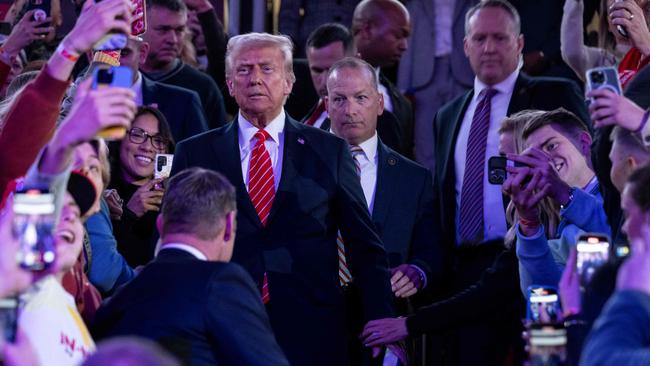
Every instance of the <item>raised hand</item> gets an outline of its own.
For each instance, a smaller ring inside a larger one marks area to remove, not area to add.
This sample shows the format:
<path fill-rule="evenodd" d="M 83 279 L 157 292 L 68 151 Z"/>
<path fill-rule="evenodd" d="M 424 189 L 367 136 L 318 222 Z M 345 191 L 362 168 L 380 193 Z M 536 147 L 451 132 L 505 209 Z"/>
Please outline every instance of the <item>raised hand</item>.
<path fill-rule="evenodd" d="M 49 26 L 42 26 L 52 21 L 51 18 L 39 21 L 33 19 L 33 14 L 35 10 L 31 10 L 26 12 L 19 22 L 14 26 L 10 34 L 3 45 L 3 49 L 6 54 L 11 57 L 15 57 L 19 52 L 35 40 L 39 39 L 43 39 L 45 35 L 53 31 L 55 27 Z"/>
<path fill-rule="evenodd" d="M 635 131 L 640 128 L 645 111 L 640 107 L 630 100 L 611 91 L 606 89 L 596 89 L 587 93 L 587 97 L 593 98 L 593 102 L 589 106 L 589 113 L 595 127 L 599 128 L 612 125 L 617 125 L 628 130 Z"/>
<path fill-rule="evenodd" d="M 152 179 L 147 183 L 138 188 L 127 204 L 127 208 L 135 214 L 139 218 L 149 211 L 159 212 L 164 192 L 164 190 L 157 190 L 153 188 L 163 180 L 161 179 Z"/>

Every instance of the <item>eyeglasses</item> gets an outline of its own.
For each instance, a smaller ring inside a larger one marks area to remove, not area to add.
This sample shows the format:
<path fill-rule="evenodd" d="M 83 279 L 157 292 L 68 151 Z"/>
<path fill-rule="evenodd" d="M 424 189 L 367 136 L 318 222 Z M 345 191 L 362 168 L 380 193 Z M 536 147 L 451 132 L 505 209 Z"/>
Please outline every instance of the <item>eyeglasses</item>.
<path fill-rule="evenodd" d="M 154 148 L 162 150 L 166 148 L 168 144 L 169 140 L 159 135 L 150 135 L 145 131 L 137 127 L 133 127 L 128 131 L 129 141 L 136 144 L 141 144 L 145 143 L 147 139 L 150 139 L 152 144 Z"/>

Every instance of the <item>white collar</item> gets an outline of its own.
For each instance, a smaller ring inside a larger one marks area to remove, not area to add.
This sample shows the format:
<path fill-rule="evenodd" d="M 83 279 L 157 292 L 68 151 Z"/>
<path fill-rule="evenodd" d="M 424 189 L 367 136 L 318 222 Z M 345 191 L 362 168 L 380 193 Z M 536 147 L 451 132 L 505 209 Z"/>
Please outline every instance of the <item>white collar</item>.
<path fill-rule="evenodd" d="M 376 130 L 374 135 L 370 138 L 358 145 L 363 151 L 369 161 L 375 163 L 375 158 L 377 154 L 378 144 L 378 136 Z"/>
<path fill-rule="evenodd" d="M 160 251 L 167 249 L 178 249 L 187 252 L 195 257 L 200 260 L 206 261 L 208 260 L 206 255 L 196 248 L 190 245 L 185 244 L 181 243 L 166 243 L 161 246 Z"/>
<path fill-rule="evenodd" d="M 475 77 L 474 84 L 474 98 L 478 98 L 482 90 L 490 87 L 497 90 L 501 95 L 506 95 L 511 94 L 514 88 L 514 85 L 519 74 L 519 70 L 518 67 L 515 71 L 510 74 L 507 78 L 500 82 L 496 84 L 492 85 L 488 85 L 479 80 L 478 77 Z"/>
<path fill-rule="evenodd" d="M 137 71 L 136 74 L 136 80 L 133 84 L 131 88 L 133 91 L 141 90 L 142 86 L 142 82 L 143 78 L 141 73 L 139 72 L 141 71 Z"/>
<path fill-rule="evenodd" d="M 240 146 L 248 146 L 259 128 L 255 126 L 242 115 L 240 110 L 238 117 L 238 125 L 240 133 L 239 135 L 240 141 L 239 140 Z M 264 129 L 275 142 L 279 144 L 280 138 L 280 133 L 284 130 L 286 115 L 284 109 L 282 109 L 279 115 L 274 118 L 271 122 L 266 125 Z"/>

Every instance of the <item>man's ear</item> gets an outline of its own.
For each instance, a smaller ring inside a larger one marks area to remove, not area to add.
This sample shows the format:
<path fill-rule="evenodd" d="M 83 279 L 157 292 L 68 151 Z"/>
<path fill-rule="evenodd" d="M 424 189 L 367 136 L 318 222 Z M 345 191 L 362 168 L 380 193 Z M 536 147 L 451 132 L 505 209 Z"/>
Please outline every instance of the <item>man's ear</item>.
<path fill-rule="evenodd" d="M 579 138 L 579 142 L 581 150 L 581 151 L 585 157 L 590 158 L 592 141 L 593 141 L 591 135 L 587 132 L 582 132 L 580 133 Z"/>
<path fill-rule="evenodd" d="M 227 242 L 231 240 L 231 238 L 234 238 L 235 230 L 235 211 L 230 211 L 232 212 L 227 213 L 225 217 L 223 240 Z"/>
<path fill-rule="evenodd" d="M 163 222 L 162 215 L 158 215 L 156 219 L 156 226 L 160 236 L 163 232 Z"/>
<path fill-rule="evenodd" d="M 139 58 L 138 63 L 139 61 L 139 65 L 141 65 L 145 64 L 149 53 L 150 47 L 148 43 L 143 41 L 140 45 L 140 49 Z"/>

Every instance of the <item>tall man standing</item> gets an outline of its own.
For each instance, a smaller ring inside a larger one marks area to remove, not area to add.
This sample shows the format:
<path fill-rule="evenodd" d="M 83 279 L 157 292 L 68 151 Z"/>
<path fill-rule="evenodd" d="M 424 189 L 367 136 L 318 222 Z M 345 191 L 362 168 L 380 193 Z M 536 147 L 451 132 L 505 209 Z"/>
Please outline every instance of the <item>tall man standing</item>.
<path fill-rule="evenodd" d="M 339 259 L 336 241 L 339 228 L 346 245 L 347 265 L 362 294 L 365 320 L 374 319 L 393 313 L 391 292 L 386 254 L 369 215 L 350 153 L 344 141 L 323 131 L 300 124 L 285 114 L 283 105 L 293 86 L 291 41 L 286 36 L 252 33 L 230 38 L 226 59 L 226 76 L 228 88 L 241 109 L 233 123 L 180 143 L 177 147 L 172 174 L 190 166 L 199 166 L 221 172 L 235 185 L 237 192 L 237 211 L 238 232 L 233 261 L 244 266 L 258 283 L 275 335 L 292 365 L 347 365 L 343 300 L 339 283 Z"/>

